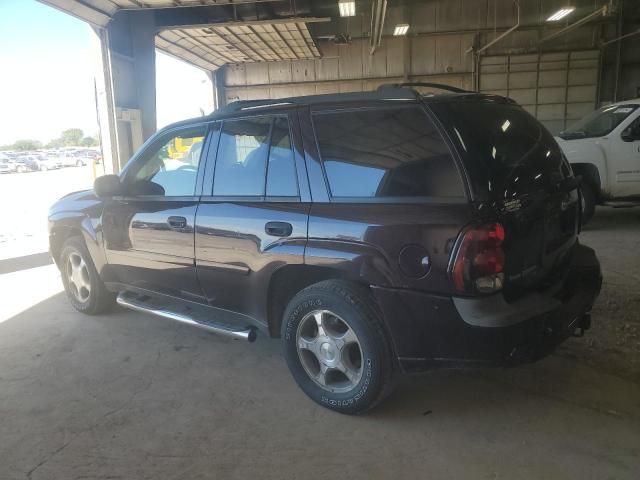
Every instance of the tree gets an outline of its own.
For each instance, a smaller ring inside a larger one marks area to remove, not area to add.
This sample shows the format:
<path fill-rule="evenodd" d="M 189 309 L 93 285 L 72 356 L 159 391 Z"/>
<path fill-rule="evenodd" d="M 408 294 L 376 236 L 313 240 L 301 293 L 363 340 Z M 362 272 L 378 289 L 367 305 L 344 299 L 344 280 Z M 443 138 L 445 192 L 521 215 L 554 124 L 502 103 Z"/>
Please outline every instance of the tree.
<path fill-rule="evenodd" d="M 61 147 L 64 146 L 63 142 L 61 138 L 57 138 L 52 140 L 45 145 L 46 148 L 52 149 L 56 149 Z"/>
<path fill-rule="evenodd" d="M 36 140 L 28 139 L 22 139 L 24 140 L 19 140 L 14 143 L 13 149 L 20 151 L 24 151 L 35 150 L 42 147 L 42 143 Z"/>
<path fill-rule="evenodd" d="M 77 128 L 72 128 L 66 130 L 62 132 L 61 137 L 62 142 L 64 146 L 76 146 L 80 145 L 83 138 L 84 134 L 82 130 Z"/>
<path fill-rule="evenodd" d="M 81 144 L 82 146 L 89 147 L 98 146 L 98 140 L 94 137 L 87 136 L 82 139 Z"/>

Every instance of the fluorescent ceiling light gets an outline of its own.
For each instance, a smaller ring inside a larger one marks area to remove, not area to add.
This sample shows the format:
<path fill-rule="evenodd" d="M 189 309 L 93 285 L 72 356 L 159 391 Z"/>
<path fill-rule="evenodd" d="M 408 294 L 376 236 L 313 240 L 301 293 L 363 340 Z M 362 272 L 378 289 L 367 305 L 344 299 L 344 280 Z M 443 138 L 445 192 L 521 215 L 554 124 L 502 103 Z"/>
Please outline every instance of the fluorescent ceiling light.
<path fill-rule="evenodd" d="M 355 0 L 339 0 L 338 4 L 341 17 L 346 17 L 355 16 Z"/>
<path fill-rule="evenodd" d="M 507 119 L 502 125 L 501 128 L 503 132 L 506 132 L 507 130 L 510 126 L 511 122 Z"/>
<path fill-rule="evenodd" d="M 562 8 L 549 17 L 548 16 L 547 21 L 558 21 L 565 17 L 571 13 L 575 10 L 575 7 L 565 7 L 567 8 Z"/>
<path fill-rule="evenodd" d="M 395 26 L 395 27 L 393 35 L 396 36 L 406 35 L 410 26 L 407 24 L 399 24 Z"/>

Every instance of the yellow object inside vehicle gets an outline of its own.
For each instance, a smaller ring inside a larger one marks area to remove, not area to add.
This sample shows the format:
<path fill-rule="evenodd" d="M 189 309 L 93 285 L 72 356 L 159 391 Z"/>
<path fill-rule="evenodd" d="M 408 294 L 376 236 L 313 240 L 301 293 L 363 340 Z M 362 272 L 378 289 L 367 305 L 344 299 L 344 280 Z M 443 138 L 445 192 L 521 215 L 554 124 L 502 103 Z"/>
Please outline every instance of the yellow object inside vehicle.
<path fill-rule="evenodd" d="M 182 159 L 190 150 L 193 144 L 200 142 L 202 142 L 204 137 L 188 137 L 186 138 L 178 137 L 174 139 L 173 143 L 168 146 L 167 151 L 169 158 L 174 159 Z"/>

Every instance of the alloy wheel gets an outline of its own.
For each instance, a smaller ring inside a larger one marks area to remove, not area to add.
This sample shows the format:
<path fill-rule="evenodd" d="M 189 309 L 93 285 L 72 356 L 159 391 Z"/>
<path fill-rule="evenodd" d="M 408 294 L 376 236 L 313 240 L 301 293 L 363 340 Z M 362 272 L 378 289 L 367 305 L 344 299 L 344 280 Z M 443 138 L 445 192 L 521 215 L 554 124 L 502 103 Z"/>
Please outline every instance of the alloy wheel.
<path fill-rule="evenodd" d="M 66 270 L 66 274 L 70 291 L 77 300 L 82 303 L 88 301 L 91 290 L 91 284 L 87 265 L 82 257 L 79 253 L 73 252 L 68 256 Z"/>
<path fill-rule="evenodd" d="M 306 373 L 315 383 L 325 390 L 336 393 L 348 392 L 358 385 L 362 376 L 363 356 L 362 351 L 358 337 L 345 320 L 329 310 L 315 310 L 304 316 L 298 326 L 296 337 L 296 344 L 299 358 Z"/>

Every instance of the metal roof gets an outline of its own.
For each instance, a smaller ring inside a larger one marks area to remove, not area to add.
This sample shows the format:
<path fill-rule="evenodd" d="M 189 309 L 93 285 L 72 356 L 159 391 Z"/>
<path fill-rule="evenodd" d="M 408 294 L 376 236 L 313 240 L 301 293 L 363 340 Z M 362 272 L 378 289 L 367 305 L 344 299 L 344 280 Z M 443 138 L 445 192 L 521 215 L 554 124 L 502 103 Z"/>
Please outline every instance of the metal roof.
<path fill-rule="evenodd" d="M 288 19 L 286 20 L 272 20 L 248 22 L 235 22 L 211 25 L 203 28 L 185 28 L 160 31 L 156 36 L 156 47 L 208 70 L 214 70 L 225 64 L 233 64 L 285 60 L 295 60 L 319 58 L 321 55 L 307 28 L 306 19 Z"/>
<path fill-rule="evenodd" d="M 307 27 L 307 23 L 329 21 L 329 18 L 316 18 L 299 17 L 252 21 L 234 21 L 160 30 L 156 36 L 156 48 L 209 71 L 214 70 L 225 64 L 287 60 L 318 59 L 321 55 Z M 77 17 L 95 26 L 106 27 L 113 16 L 120 10 L 134 10 L 183 7 L 230 6 L 251 3 L 260 3 L 261 0 L 39 0 L 41 2 Z"/>

